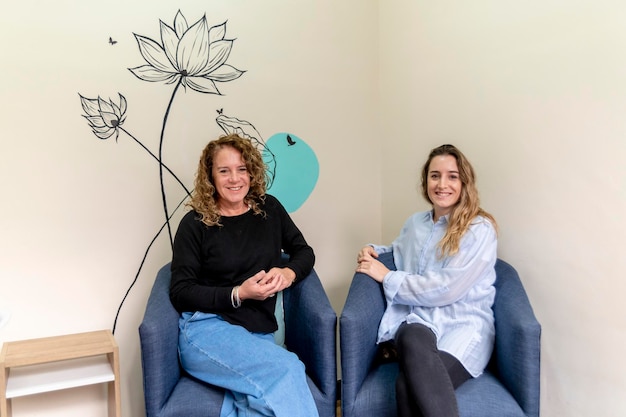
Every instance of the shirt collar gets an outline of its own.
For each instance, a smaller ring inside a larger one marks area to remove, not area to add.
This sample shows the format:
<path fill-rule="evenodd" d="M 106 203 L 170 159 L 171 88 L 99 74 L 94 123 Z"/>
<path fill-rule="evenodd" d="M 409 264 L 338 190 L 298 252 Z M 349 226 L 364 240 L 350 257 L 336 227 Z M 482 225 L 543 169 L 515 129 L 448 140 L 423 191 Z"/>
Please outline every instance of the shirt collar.
<path fill-rule="evenodd" d="M 449 214 L 446 215 L 442 216 L 441 216 L 438 221 L 437 223 L 447 224 L 449 219 Z M 427 212 L 431 222 L 435 223 L 434 220 L 434 210 L 431 210 Z"/>

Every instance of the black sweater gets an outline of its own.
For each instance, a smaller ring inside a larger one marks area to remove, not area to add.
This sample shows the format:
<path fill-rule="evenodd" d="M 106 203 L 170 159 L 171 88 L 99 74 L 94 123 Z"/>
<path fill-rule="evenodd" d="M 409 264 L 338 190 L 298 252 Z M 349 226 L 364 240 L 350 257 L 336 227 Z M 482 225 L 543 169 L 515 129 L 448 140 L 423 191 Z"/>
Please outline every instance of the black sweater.
<path fill-rule="evenodd" d="M 278 330 L 274 314 L 276 298 L 272 297 L 263 301 L 253 300 L 244 300 L 241 307 L 236 310 L 231 304 L 231 289 L 262 270 L 268 271 L 273 267 L 283 266 L 281 260 L 281 249 L 291 257 L 286 265 L 296 273 L 296 281 L 305 278 L 313 267 L 315 257 L 312 249 L 279 201 L 271 195 L 266 195 L 265 202 L 259 205 L 267 216 L 255 215 L 252 210 L 238 216 L 220 218 L 221 226 L 207 226 L 201 222 L 199 214 L 194 211 L 187 213 L 181 221 L 176 234 L 171 267 L 172 277 L 170 288 L 170 298 L 175 308 L 180 312 L 193 312 L 198 311 L 218 314 L 231 324 L 241 325 L 251 332 L 270 333 Z"/>

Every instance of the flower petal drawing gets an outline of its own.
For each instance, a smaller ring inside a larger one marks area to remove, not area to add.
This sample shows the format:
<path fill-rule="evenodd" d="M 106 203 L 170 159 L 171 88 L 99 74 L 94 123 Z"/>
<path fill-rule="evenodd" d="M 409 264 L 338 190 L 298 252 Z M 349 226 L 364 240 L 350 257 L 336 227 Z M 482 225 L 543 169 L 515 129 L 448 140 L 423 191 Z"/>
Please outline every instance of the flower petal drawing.
<path fill-rule="evenodd" d="M 208 56 L 209 58 L 207 64 L 200 74 L 202 75 L 209 74 L 213 71 L 217 69 L 224 64 L 227 60 L 230 54 L 231 48 L 232 50 L 233 41 L 227 40 L 220 40 L 210 44 L 210 48 Z"/>
<path fill-rule="evenodd" d="M 90 127 L 95 128 L 105 128 L 107 127 L 102 117 L 96 116 L 85 116 L 89 123 Z"/>
<path fill-rule="evenodd" d="M 98 100 L 96 99 L 92 99 L 86 98 L 79 94 L 79 95 L 81 99 L 81 104 L 83 108 L 83 109 L 88 116 L 95 117 L 99 117 L 99 109 Z"/>
<path fill-rule="evenodd" d="M 170 61 L 162 47 L 152 39 L 139 35 L 135 34 L 135 37 L 138 43 L 141 54 L 148 64 L 153 67 L 158 71 L 166 72 L 167 73 L 178 72 L 177 70 Z"/>
<path fill-rule="evenodd" d="M 117 142 L 118 132 L 116 129 L 103 128 L 99 128 L 93 127 L 95 128 L 92 128 L 93 133 L 100 139 L 105 140 L 109 138 L 115 134 L 116 136 L 115 138 Z"/>
<path fill-rule="evenodd" d="M 118 93 L 120 97 L 120 104 L 118 108 L 116 105 L 118 112 L 119 112 L 121 121 L 120 124 L 124 121 L 126 116 L 125 116 L 127 108 L 127 102 L 126 98 L 122 95 Z"/>
<path fill-rule="evenodd" d="M 211 79 L 199 77 L 187 77 L 185 81 L 186 85 L 196 91 L 204 93 L 213 94 L 220 94 L 220 93 L 215 84 Z"/>
<path fill-rule="evenodd" d="M 181 12 L 180 10 L 179 10 L 176 15 L 174 21 L 174 27 L 177 34 L 179 38 L 188 30 L 188 24 L 184 16 Z"/>
<path fill-rule="evenodd" d="M 222 24 L 214 26 L 209 29 L 209 42 L 212 43 L 224 39 L 226 32 L 226 22 L 222 23 Z"/>
<path fill-rule="evenodd" d="M 169 73 L 156 70 L 155 68 L 149 65 L 144 65 L 139 67 L 128 69 L 137 77 L 145 81 L 154 82 L 158 82 L 165 81 L 167 85 L 176 82 L 180 78 L 180 74 Z"/>
<path fill-rule="evenodd" d="M 160 20 L 161 30 L 161 38 L 163 47 L 168 58 L 170 62 L 175 63 L 176 61 L 176 52 L 180 38 L 179 37 L 175 30 Z"/>
<path fill-rule="evenodd" d="M 176 62 L 178 70 L 185 75 L 193 76 L 199 74 L 206 67 L 209 60 L 209 53 L 210 49 L 209 40 L 208 27 L 205 16 L 189 28 L 181 38 L 178 45 L 176 56 Z"/>
<path fill-rule="evenodd" d="M 98 97 L 98 103 L 101 116 L 108 113 L 114 116 L 115 116 L 115 110 L 116 110 L 111 103 L 104 100 L 100 97 Z"/>
<path fill-rule="evenodd" d="M 233 80 L 239 78 L 244 72 L 237 69 L 227 64 L 224 64 L 206 76 L 206 77 L 219 82 L 225 82 Z"/>

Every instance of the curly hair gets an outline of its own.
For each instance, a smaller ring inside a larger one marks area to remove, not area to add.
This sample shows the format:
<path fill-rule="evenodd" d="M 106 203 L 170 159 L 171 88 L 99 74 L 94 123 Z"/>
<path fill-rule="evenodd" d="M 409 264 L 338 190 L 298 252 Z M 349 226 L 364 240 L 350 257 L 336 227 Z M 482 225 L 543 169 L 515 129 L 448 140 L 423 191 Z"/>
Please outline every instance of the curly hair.
<path fill-rule="evenodd" d="M 444 236 L 439 243 L 441 257 L 451 256 L 457 253 L 459 249 L 461 239 L 477 216 L 481 216 L 489 220 L 497 231 L 497 224 L 494 217 L 480 207 L 479 194 L 476 185 L 476 178 L 474 170 L 468 159 L 464 155 L 461 151 L 454 146 L 449 144 L 445 144 L 431 150 L 428 158 L 422 169 L 421 182 L 421 191 L 424 198 L 432 205 L 433 203 L 428 195 L 428 175 L 430 164 L 433 158 L 444 155 L 448 155 L 453 156 L 456 160 L 460 178 L 462 185 L 459 200 L 452 210 L 448 220 L 448 227 Z"/>
<path fill-rule="evenodd" d="M 236 134 L 228 134 L 208 143 L 202 152 L 196 174 L 193 193 L 190 200 L 187 204 L 201 216 L 201 221 L 208 226 L 221 225 L 219 221 L 221 217 L 217 203 L 218 195 L 212 175 L 213 164 L 217 151 L 226 147 L 230 147 L 240 152 L 250 177 L 250 189 L 243 202 L 250 207 L 255 214 L 266 215 L 258 204 L 264 201 L 266 190 L 266 166 L 259 151 L 249 139 L 243 138 Z"/>

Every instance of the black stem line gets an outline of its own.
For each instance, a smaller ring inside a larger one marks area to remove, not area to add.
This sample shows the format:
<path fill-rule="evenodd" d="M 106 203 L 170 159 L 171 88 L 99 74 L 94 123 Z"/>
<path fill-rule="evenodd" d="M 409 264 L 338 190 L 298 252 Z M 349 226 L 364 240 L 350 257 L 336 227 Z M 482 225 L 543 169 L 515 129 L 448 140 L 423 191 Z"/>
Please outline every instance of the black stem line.
<path fill-rule="evenodd" d="M 127 290 L 118 308 L 114 321 L 112 329 L 112 334 L 115 334 L 118 318 L 123 305 L 130 292 L 136 283 L 146 260 L 149 252 L 151 248 L 165 227 L 169 225 L 169 221 L 173 216 L 176 212 L 182 205 L 187 198 L 188 197 L 184 197 L 176 207 L 173 211 L 171 215 L 167 220 L 160 228 L 149 244 L 144 254 L 137 272 L 131 284 Z"/>
<path fill-rule="evenodd" d="M 162 152 L 165 129 L 170 110 L 172 106 L 176 93 L 182 82 L 182 75 L 173 91 L 164 116 L 161 132 L 159 143 L 158 160 L 162 162 Z M 163 166 L 161 163 L 159 166 L 159 172 L 161 192 L 163 203 L 164 214 L 169 236 L 170 244 L 173 250 L 173 237 L 171 227 L 169 223 L 169 215 L 163 178 Z"/>
<path fill-rule="evenodd" d="M 162 167 L 169 172 L 172 176 L 183 188 L 188 196 L 192 195 L 190 192 L 178 177 L 171 170 L 167 165 L 160 161 L 158 157 L 151 152 L 142 142 L 137 139 L 129 132 L 120 126 L 119 129 L 125 133 L 130 137 L 152 156 L 152 158 L 159 162 Z"/>

